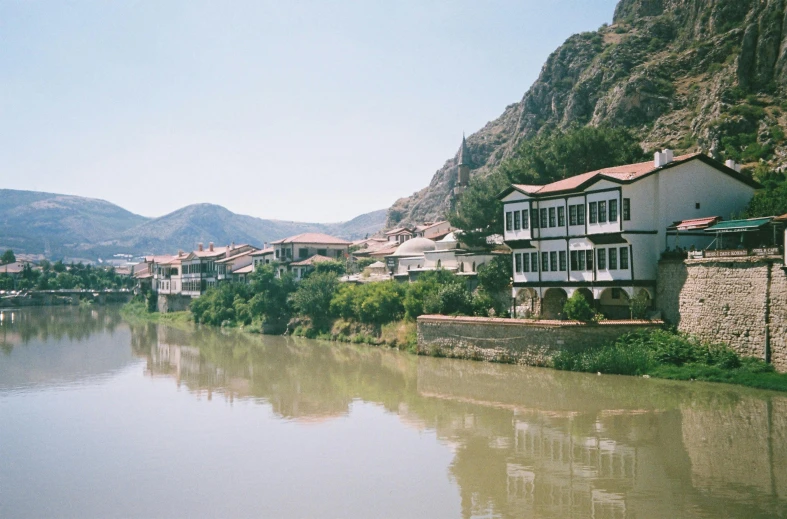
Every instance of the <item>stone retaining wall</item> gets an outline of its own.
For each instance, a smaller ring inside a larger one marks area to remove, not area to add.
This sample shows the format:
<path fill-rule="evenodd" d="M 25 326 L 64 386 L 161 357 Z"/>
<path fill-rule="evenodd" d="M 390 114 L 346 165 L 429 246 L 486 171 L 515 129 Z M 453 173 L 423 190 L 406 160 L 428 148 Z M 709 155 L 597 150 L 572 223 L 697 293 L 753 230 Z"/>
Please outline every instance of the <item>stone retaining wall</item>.
<path fill-rule="evenodd" d="M 543 366 L 550 365 L 553 356 L 563 350 L 577 350 L 600 345 L 629 332 L 660 327 L 662 323 L 654 321 L 606 321 L 599 324 L 585 324 L 563 321 L 536 321 L 513 319 L 427 315 L 417 318 L 418 353 L 427 355 Z"/>
<path fill-rule="evenodd" d="M 726 343 L 740 354 L 771 361 L 778 371 L 787 371 L 787 277 L 780 258 L 726 258 L 722 260 L 705 259 L 660 261 L 656 302 L 666 321 L 677 326 L 679 330 L 696 336 L 706 341 Z"/>
<path fill-rule="evenodd" d="M 157 312 L 164 313 L 182 311 L 188 310 L 190 304 L 192 300 L 191 297 L 178 294 L 157 294 Z"/>

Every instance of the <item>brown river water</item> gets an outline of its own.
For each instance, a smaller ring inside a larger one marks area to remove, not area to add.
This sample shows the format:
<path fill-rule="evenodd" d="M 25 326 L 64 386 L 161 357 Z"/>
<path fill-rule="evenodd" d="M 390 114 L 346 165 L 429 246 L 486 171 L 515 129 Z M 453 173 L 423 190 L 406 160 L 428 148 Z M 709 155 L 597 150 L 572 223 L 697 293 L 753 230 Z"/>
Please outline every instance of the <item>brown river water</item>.
<path fill-rule="evenodd" d="M 689 383 L 557 372 L 553 370 L 416 356 L 386 349 L 221 331 L 209 328 L 124 322 L 115 307 L 4 310 L 0 319 L 0 518 L 314 517 L 393 518 L 650 518 L 787 517 L 787 395 L 717 384 Z"/>

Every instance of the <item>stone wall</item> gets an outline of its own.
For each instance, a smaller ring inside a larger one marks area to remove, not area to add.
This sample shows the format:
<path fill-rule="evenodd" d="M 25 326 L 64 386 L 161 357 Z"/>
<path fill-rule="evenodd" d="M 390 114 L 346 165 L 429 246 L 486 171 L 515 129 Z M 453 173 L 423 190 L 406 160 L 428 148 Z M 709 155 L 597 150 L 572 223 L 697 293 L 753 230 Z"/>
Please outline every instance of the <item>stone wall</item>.
<path fill-rule="evenodd" d="M 605 321 L 599 324 L 585 324 L 562 321 L 542 321 L 473 317 L 457 317 L 429 315 L 419 317 L 417 321 L 418 354 L 543 366 L 551 364 L 552 357 L 562 350 L 577 350 L 600 345 L 627 333 L 639 330 L 659 327 L 662 323 L 647 321 Z"/>
<path fill-rule="evenodd" d="M 187 311 L 192 299 L 191 297 L 177 294 L 173 294 L 169 295 L 165 294 L 158 294 L 157 299 L 157 312 L 164 313 L 182 311 Z"/>
<path fill-rule="evenodd" d="M 679 330 L 696 336 L 710 342 L 721 342 L 727 344 L 740 354 L 770 360 L 779 371 L 787 371 L 787 275 L 782 268 L 782 260 L 775 258 L 726 258 L 722 260 L 704 259 L 660 262 L 656 302 L 666 322 L 677 325 Z"/>

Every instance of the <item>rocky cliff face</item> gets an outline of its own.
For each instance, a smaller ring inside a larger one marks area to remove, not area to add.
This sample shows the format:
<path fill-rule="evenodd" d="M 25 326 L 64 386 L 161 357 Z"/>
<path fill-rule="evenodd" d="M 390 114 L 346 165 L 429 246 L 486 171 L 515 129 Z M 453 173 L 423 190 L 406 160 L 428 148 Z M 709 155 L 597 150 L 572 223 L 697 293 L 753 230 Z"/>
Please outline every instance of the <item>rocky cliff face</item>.
<path fill-rule="evenodd" d="M 485 175 L 512 153 L 517 143 L 550 129 L 579 125 L 610 125 L 630 128 L 647 151 L 669 146 L 679 152 L 701 150 L 722 159 L 733 158 L 753 170 L 760 164 L 779 171 L 787 161 L 785 134 L 787 103 L 782 104 L 782 94 L 787 91 L 787 0 L 622 0 L 616 8 L 612 24 L 595 31 L 572 36 L 548 58 L 538 78 L 519 103 L 508 106 L 502 115 L 466 139 L 474 165 L 471 175 Z M 429 186 L 412 196 L 398 200 L 389 210 L 388 225 L 438 219 L 447 215 L 457 172 L 456 156 L 436 172 Z"/>

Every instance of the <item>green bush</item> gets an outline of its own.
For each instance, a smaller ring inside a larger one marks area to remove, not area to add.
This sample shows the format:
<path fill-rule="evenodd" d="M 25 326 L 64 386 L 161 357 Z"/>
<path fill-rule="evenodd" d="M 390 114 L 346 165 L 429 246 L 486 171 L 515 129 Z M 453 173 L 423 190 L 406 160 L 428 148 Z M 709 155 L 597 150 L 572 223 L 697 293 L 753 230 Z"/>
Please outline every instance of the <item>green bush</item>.
<path fill-rule="evenodd" d="M 566 302 L 564 305 L 563 312 L 569 320 L 574 320 L 584 322 L 591 322 L 595 316 L 595 312 L 587 300 L 578 289 Z"/>
<path fill-rule="evenodd" d="M 297 288 L 291 296 L 293 307 L 302 315 L 310 318 L 316 329 L 321 330 L 328 325 L 331 316 L 330 307 L 332 299 L 339 283 L 337 276 L 331 272 L 315 272 L 299 283 Z"/>

